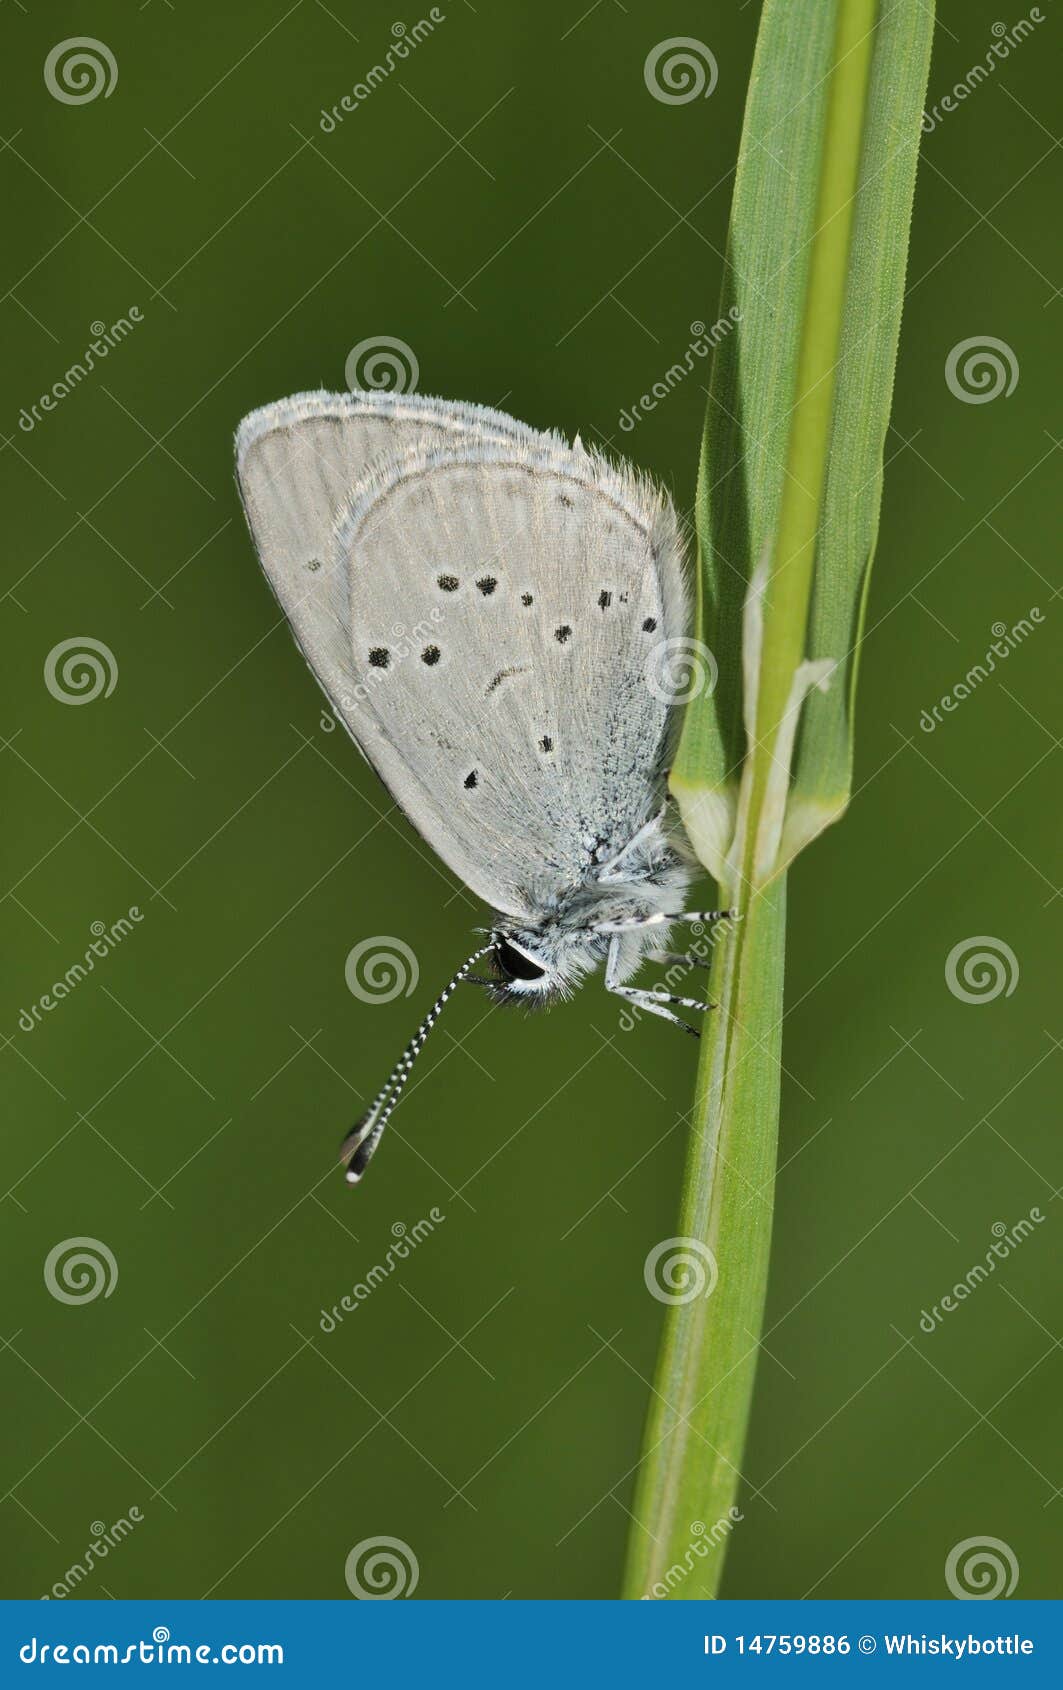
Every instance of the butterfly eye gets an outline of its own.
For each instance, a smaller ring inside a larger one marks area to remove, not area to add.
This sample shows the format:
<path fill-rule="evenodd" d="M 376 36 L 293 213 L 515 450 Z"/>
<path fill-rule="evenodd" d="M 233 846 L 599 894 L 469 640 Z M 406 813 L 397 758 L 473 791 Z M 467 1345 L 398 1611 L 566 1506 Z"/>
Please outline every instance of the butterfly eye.
<path fill-rule="evenodd" d="M 503 938 L 496 943 L 494 955 L 501 976 L 505 982 L 520 981 L 531 982 L 541 980 L 547 971 Z"/>

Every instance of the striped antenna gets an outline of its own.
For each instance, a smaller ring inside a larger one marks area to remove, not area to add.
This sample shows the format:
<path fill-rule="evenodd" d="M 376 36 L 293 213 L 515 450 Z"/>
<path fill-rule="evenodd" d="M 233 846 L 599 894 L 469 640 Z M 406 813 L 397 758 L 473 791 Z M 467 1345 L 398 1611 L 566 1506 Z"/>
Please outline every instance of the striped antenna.
<path fill-rule="evenodd" d="M 464 980 L 475 963 L 494 948 L 489 944 L 480 948 L 467 958 L 443 990 L 422 1022 L 369 1108 L 344 1139 L 340 1153 L 340 1164 L 345 1166 L 347 1184 L 354 1185 L 360 1181 L 381 1137 L 388 1120 L 398 1103 L 415 1061 L 447 1002 L 458 985 Z"/>

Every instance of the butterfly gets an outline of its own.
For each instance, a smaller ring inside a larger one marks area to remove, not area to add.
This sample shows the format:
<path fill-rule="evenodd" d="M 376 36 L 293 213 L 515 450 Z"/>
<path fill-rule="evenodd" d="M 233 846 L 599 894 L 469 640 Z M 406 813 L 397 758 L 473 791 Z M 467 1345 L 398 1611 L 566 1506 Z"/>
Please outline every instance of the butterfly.
<path fill-rule="evenodd" d="M 492 910 L 491 926 L 445 986 L 340 1152 L 348 1183 L 360 1181 L 432 1027 L 460 983 L 478 983 L 495 1002 L 537 1007 L 567 997 L 589 973 L 604 964 L 606 990 L 696 1035 L 673 1010 L 710 1008 L 696 999 L 628 984 L 644 959 L 691 965 L 704 959 L 659 948 L 674 922 L 721 922 L 730 911 L 682 911 L 697 866 L 667 806 L 666 779 L 679 714 L 669 660 L 689 646 L 690 610 L 681 532 L 669 497 L 631 467 L 486 407 L 403 392 L 297 394 L 250 413 L 236 433 L 237 477 L 248 525 L 267 580 L 329 705 L 409 820 L 447 866 Z"/>

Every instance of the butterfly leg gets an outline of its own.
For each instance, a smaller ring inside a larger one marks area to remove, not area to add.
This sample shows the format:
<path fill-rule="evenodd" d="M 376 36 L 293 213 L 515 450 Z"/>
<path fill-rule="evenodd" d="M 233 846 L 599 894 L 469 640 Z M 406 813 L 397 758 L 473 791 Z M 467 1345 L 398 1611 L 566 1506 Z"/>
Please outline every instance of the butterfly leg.
<path fill-rule="evenodd" d="M 654 948 L 647 950 L 644 954 L 646 959 L 668 965 L 680 965 L 686 967 L 701 967 L 707 970 L 711 968 L 711 959 L 694 952 L 681 953 Z"/>
<path fill-rule="evenodd" d="M 647 839 L 659 830 L 667 813 L 667 803 L 665 803 L 651 820 L 645 824 L 612 858 L 602 865 L 598 872 L 599 882 L 606 882 L 624 879 L 623 862 L 632 854 L 637 854 Z"/>
<path fill-rule="evenodd" d="M 660 912 L 645 916 L 635 917 L 617 922 L 599 924 L 594 931 L 604 934 L 616 934 L 669 926 L 679 923 L 701 924 L 709 926 L 725 920 L 737 919 L 737 912 L 731 909 L 712 911 L 692 911 L 673 913 Z"/>
<path fill-rule="evenodd" d="M 699 1031 L 674 1014 L 667 1004 L 703 1012 L 711 1006 L 701 1001 L 673 994 L 661 989 L 631 987 L 621 983 L 618 978 L 620 963 L 620 942 L 615 938 L 610 945 L 607 957 L 605 980 L 606 989 L 615 995 L 621 996 L 637 1008 L 656 1015 L 695 1037 L 700 1037 Z"/>
<path fill-rule="evenodd" d="M 722 921 L 738 919 L 738 912 L 732 908 L 722 910 L 704 911 L 687 911 L 666 919 L 682 923 L 712 925 Z"/>

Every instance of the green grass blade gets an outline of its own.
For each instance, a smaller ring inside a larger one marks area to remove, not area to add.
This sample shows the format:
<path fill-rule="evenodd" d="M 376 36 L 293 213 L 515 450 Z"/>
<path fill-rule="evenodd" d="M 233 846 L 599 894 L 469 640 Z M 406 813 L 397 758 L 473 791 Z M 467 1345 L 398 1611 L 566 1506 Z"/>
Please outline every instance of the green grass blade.
<path fill-rule="evenodd" d="M 908 234 L 933 21 L 930 0 L 766 0 L 753 68 L 734 193 L 723 306 L 741 312 L 738 328 L 717 347 L 702 447 L 698 494 L 700 634 L 719 660 L 720 684 L 689 707 L 671 781 L 687 825 L 709 866 L 718 873 L 734 817 L 744 746 L 740 649 L 743 601 L 757 561 L 786 547 L 797 566 L 776 576 L 783 594 L 808 603 L 805 655 L 840 664 L 826 693 L 812 693 L 800 724 L 791 798 L 792 825 L 810 834 L 843 811 L 851 785 L 853 704 L 863 603 L 879 516 L 882 461 L 900 322 Z M 814 552 L 806 534 L 784 525 L 786 487 L 801 500 L 790 473 L 806 487 L 805 517 L 820 513 Z M 844 276 L 844 298 L 808 329 L 812 286 L 829 287 Z M 829 423 L 828 447 L 793 441 L 801 409 Z M 792 602 L 786 636 L 792 654 L 800 607 Z M 846 56 L 831 75 L 836 29 Z M 826 475 L 819 500 L 812 485 L 818 464 Z M 777 664 L 768 686 L 789 684 Z M 851 106 L 860 81 L 865 86 L 859 112 Z M 845 183 L 858 170 L 855 198 Z M 847 266 L 835 260 L 847 244 Z M 803 345 L 808 362 L 798 377 Z"/>
<path fill-rule="evenodd" d="M 714 959 L 711 994 L 719 1008 L 706 1020 L 678 1235 L 712 1251 L 719 1272 L 714 1290 L 668 1308 L 635 1510 L 625 1592 L 693 1598 L 716 1594 L 733 1518 L 767 1282 L 778 1110 L 787 863 L 797 849 L 844 809 L 851 783 L 853 692 L 866 585 L 875 537 L 933 13 L 925 0 L 766 0 L 751 81 L 733 202 L 724 308 L 739 312 L 739 329 L 717 348 L 699 476 L 699 634 L 719 659 L 720 685 L 689 705 L 672 782 L 688 833 L 741 919 Z"/>

